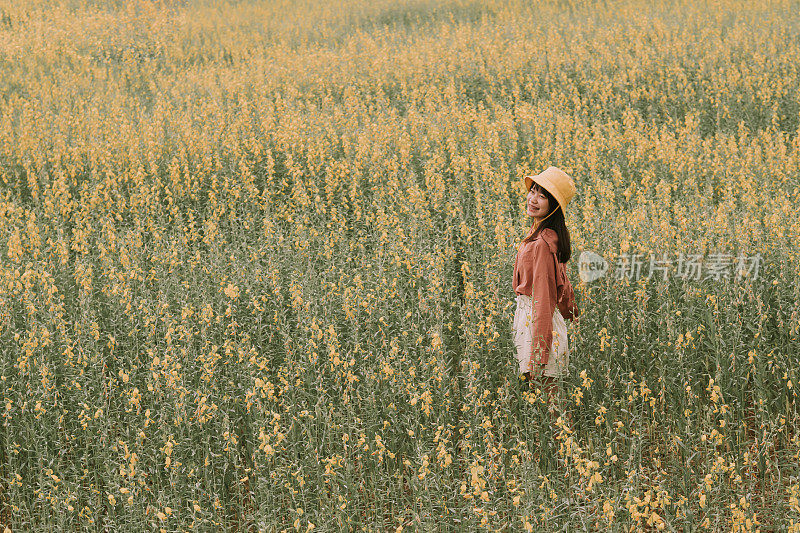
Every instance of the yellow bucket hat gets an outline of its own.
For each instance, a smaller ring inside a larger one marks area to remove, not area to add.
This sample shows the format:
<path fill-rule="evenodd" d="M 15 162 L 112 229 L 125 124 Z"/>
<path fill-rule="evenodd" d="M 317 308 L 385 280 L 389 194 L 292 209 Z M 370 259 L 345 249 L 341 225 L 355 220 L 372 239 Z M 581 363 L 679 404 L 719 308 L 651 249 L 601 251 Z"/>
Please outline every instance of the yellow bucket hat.
<path fill-rule="evenodd" d="M 566 214 L 566 208 L 572 198 L 574 197 L 576 190 L 573 179 L 566 173 L 557 167 L 551 166 L 538 175 L 528 176 L 524 176 L 525 192 L 529 190 L 533 182 L 537 183 L 549 192 L 556 200 L 564 213 Z"/>

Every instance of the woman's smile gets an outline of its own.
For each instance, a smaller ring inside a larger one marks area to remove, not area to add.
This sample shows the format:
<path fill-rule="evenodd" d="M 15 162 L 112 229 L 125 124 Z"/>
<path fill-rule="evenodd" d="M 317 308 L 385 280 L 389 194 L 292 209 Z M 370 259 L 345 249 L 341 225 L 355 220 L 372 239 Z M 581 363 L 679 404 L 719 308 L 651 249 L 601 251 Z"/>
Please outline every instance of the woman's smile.
<path fill-rule="evenodd" d="M 527 198 L 527 215 L 533 217 L 538 218 L 542 218 L 549 212 L 549 200 L 544 194 L 532 188 L 528 193 Z"/>

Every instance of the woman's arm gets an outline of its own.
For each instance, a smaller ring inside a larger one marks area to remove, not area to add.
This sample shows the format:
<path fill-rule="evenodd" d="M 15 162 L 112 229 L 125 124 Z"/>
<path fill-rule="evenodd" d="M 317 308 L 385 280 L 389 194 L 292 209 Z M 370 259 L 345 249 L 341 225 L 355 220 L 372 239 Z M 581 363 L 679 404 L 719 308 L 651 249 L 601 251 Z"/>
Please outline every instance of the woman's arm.
<path fill-rule="evenodd" d="M 564 275 L 564 283 L 561 289 L 561 293 L 557 303 L 559 310 L 564 318 L 570 320 L 574 320 L 574 318 L 578 317 L 580 313 L 576 305 L 575 300 L 574 292 L 569 279 Z"/>
<path fill-rule="evenodd" d="M 535 241 L 533 266 L 534 270 L 532 295 L 533 299 L 532 342 L 531 364 L 546 365 L 549 359 L 549 354 L 552 341 L 553 327 L 553 315 L 556 305 L 556 283 L 555 256 L 548 243 L 543 238 Z"/>

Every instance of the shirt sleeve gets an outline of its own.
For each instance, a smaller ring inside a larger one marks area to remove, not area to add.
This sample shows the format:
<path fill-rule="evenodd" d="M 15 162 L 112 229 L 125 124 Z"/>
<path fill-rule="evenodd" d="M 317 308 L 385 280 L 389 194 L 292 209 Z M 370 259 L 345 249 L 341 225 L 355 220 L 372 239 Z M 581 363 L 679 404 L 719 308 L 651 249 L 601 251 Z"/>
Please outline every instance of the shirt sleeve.
<path fill-rule="evenodd" d="M 531 363 L 547 364 L 553 335 L 553 315 L 556 305 L 556 282 L 555 257 L 548 244 L 544 239 L 539 239 L 534 250 L 533 299 L 532 342 Z"/>

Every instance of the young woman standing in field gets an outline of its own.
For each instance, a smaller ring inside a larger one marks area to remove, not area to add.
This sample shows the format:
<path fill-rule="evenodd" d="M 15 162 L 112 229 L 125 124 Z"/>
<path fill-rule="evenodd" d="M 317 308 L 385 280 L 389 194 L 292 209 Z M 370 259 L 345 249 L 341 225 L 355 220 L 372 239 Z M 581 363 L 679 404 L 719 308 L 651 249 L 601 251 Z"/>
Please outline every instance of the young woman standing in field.
<path fill-rule="evenodd" d="M 537 175 L 524 177 L 527 193 L 526 206 L 528 215 L 534 219 L 530 230 L 519 246 L 513 270 L 513 288 L 516 294 L 517 305 L 512 330 L 520 372 L 525 380 L 540 379 L 549 395 L 555 392 L 557 380 L 566 373 L 569 357 L 565 318 L 572 320 L 579 315 L 571 284 L 566 275 L 565 263 L 569 260 L 571 253 L 570 240 L 564 217 L 565 208 L 576 192 L 572 178 L 560 169 L 552 166 Z"/>

